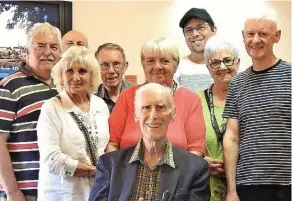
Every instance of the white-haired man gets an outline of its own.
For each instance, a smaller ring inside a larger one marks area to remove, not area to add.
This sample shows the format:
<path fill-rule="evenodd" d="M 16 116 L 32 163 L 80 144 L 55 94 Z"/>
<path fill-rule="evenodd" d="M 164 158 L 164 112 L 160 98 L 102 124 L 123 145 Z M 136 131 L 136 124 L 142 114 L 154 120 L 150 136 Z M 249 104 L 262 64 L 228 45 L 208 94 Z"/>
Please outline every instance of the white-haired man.
<path fill-rule="evenodd" d="M 33 201 L 37 199 L 37 189 L 39 166 L 39 155 L 37 141 L 36 125 L 38 120 L 41 106 L 45 100 L 55 96 L 57 92 L 51 80 L 50 72 L 52 68 L 60 59 L 61 47 L 61 34 L 59 29 L 47 23 L 36 23 L 31 29 L 28 34 L 27 49 L 27 59 L 17 72 L 3 79 L 0 84 L 0 178 L 0 201 Z"/>
<path fill-rule="evenodd" d="M 286 201 L 291 200 L 291 64 L 276 57 L 273 52 L 273 45 L 280 40 L 281 30 L 277 30 L 277 24 L 275 15 L 270 11 L 261 12 L 257 10 L 258 14 L 247 19 L 244 24 L 243 39 L 245 46 L 247 52 L 252 59 L 252 66 L 245 71 L 241 73 L 231 82 L 225 106 L 223 117 L 227 118 L 227 128 L 224 139 L 224 161 L 228 190 L 226 201 Z"/>
<path fill-rule="evenodd" d="M 210 201 L 209 180 L 209 174 L 207 162 L 200 157 L 196 155 L 174 146 L 168 141 L 166 135 L 169 124 L 175 117 L 175 109 L 171 89 L 156 83 L 149 83 L 142 86 L 137 89 L 135 99 L 135 114 L 136 118 L 139 123 L 142 134 L 141 140 L 134 146 L 105 154 L 101 156 L 97 168 L 96 177 L 90 195 L 89 201 L 153 201 L 159 200 Z"/>

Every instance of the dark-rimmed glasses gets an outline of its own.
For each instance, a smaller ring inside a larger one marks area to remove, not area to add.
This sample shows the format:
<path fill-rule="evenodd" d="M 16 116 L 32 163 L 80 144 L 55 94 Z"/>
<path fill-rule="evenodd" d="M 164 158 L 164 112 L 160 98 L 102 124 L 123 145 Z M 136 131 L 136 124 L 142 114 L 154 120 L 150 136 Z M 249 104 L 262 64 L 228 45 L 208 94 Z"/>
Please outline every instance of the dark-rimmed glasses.
<path fill-rule="evenodd" d="M 209 27 L 209 25 L 206 21 L 206 23 L 200 24 L 194 27 L 189 27 L 185 28 L 183 32 L 184 32 L 184 35 L 188 36 L 192 35 L 194 30 L 195 30 L 199 33 L 202 34 L 205 30 L 205 29 Z"/>
<path fill-rule="evenodd" d="M 225 66 L 228 67 L 232 66 L 234 63 L 235 59 L 230 57 L 225 57 L 227 58 L 223 58 L 223 60 L 214 59 L 209 61 L 209 65 L 212 69 L 216 69 L 220 68 L 222 62 L 223 63 L 224 63 Z"/>

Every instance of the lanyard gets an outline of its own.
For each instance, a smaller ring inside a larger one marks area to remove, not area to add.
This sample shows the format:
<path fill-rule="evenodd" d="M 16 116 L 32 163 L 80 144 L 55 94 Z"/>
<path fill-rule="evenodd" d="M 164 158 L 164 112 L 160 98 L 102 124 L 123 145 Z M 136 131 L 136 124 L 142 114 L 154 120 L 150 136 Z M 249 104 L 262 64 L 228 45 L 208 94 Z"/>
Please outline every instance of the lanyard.
<path fill-rule="evenodd" d="M 173 83 L 171 90 L 172 96 L 174 96 L 174 94 L 177 89 L 177 84 L 174 80 Z"/>
<path fill-rule="evenodd" d="M 209 109 L 211 122 L 214 131 L 215 131 L 217 138 L 217 143 L 219 147 L 219 144 L 223 145 L 223 134 L 224 134 L 226 130 L 226 126 L 227 122 L 223 123 L 221 126 L 222 126 L 221 131 L 218 125 L 218 123 L 215 115 L 213 99 L 213 91 L 212 93 L 213 83 L 208 89 L 204 90 L 204 92 L 207 104 Z"/>

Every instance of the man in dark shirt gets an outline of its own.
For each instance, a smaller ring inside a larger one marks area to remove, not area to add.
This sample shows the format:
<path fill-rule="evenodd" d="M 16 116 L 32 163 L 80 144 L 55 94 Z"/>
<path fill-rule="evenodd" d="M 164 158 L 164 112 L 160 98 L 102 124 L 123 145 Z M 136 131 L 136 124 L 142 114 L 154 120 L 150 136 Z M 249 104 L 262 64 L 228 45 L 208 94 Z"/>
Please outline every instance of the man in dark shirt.
<path fill-rule="evenodd" d="M 128 67 L 128 63 L 126 59 L 124 51 L 119 45 L 112 43 L 106 43 L 100 46 L 99 46 L 95 54 L 95 56 L 100 64 L 101 70 L 101 77 L 103 82 L 98 88 L 96 95 L 104 100 L 108 106 L 110 113 L 111 113 L 121 91 L 128 87 L 132 86 L 133 84 L 129 82 L 123 80 L 123 75 Z"/>

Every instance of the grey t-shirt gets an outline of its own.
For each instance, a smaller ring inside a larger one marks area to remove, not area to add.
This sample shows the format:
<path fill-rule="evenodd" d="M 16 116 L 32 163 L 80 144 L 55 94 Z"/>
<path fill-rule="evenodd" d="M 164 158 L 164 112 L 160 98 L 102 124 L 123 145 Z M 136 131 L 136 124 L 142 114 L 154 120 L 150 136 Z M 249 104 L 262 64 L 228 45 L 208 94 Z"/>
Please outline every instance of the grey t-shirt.
<path fill-rule="evenodd" d="M 201 91 L 209 87 L 213 82 L 213 80 L 205 64 L 198 64 L 194 63 L 187 58 L 189 57 L 185 57 L 180 60 L 180 63 L 176 72 L 174 76 L 175 81 L 180 85 L 185 87 L 195 92 Z"/>

